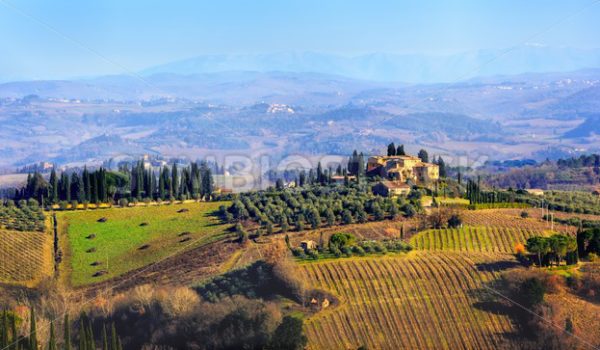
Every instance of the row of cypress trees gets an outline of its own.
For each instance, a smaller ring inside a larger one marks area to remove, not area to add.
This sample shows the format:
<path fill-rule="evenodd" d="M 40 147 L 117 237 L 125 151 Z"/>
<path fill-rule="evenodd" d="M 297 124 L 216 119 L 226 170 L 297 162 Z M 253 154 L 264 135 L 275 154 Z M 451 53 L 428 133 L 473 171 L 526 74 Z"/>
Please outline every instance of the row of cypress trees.
<path fill-rule="evenodd" d="M 53 169 L 47 182 L 40 173 L 29 174 L 25 186 L 16 192 L 15 199 L 35 199 L 44 205 L 75 201 L 93 203 L 104 203 L 121 198 L 136 199 L 140 200 L 147 198 L 154 200 L 185 199 L 194 198 L 198 199 L 209 198 L 213 192 L 214 182 L 211 170 L 205 162 L 195 163 L 181 169 L 175 163 L 170 167 L 164 166 L 157 172 L 147 168 L 142 160 L 130 167 L 125 167 L 116 172 L 110 172 L 103 168 L 91 171 L 86 168 L 80 173 L 74 172 L 70 174 L 65 172 L 59 174 Z"/>
<path fill-rule="evenodd" d="M 17 327 L 18 317 L 13 313 L 7 311 L 3 311 L 0 326 L 0 349 L 13 350 L 38 350 L 41 348 L 45 348 L 49 350 L 58 350 L 58 343 L 56 335 L 56 331 L 53 320 L 50 324 L 49 338 L 45 347 L 38 343 L 38 338 L 35 311 L 33 307 L 30 310 L 30 330 L 27 336 L 19 336 Z M 85 313 L 82 313 L 79 320 L 78 334 L 79 344 L 78 350 L 97 350 L 97 344 L 94 336 L 92 323 Z M 122 344 L 115 327 L 112 322 L 109 337 L 106 326 L 107 325 L 103 325 L 102 332 L 102 350 L 122 350 Z M 63 327 L 63 336 L 62 349 L 67 350 L 72 350 L 71 324 L 67 313 L 64 318 Z"/>

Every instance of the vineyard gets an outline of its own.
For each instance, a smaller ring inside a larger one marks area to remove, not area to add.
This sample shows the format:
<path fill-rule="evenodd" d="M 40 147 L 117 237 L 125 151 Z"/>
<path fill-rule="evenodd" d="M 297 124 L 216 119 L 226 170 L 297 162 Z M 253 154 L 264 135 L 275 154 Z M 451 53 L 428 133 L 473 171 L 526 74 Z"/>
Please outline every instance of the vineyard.
<path fill-rule="evenodd" d="M 520 227 L 518 228 L 529 230 L 543 231 L 552 229 L 557 232 L 574 234 L 577 230 L 572 227 L 555 223 L 553 226 L 548 222 L 541 220 L 541 209 L 485 209 L 487 210 L 467 211 L 463 211 L 463 224 L 470 226 L 489 226 L 511 228 Z M 525 218 L 521 217 L 522 212 L 526 212 L 529 217 Z"/>
<path fill-rule="evenodd" d="M 0 230 L 0 283 L 23 284 L 29 286 L 36 284 L 42 277 L 51 275 L 52 271 L 52 239 L 51 235 L 47 233 L 19 231 Z"/>
<path fill-rule="evenodd" d="M 415 249 L 430 250 L 445 250 L 479 252 L 491 252 L 514 253 L 515 247 L 518 243 L 525 244 L 529 237 L 538 236 L 545 236 L 550 234 L 546 231 L 516 227 L 511 228 L 491 226 L 475 227 L 466 227 L 451 229 L 443 229 L 427 230 L 416 235 L 411 238 L 410 243 Z"/>
<path fill-rule="evenodd" d="M 305 327 L 311 349 L 325 349 L 356 348 L 362 345 L 376 349 L 418 348 L 427 349 L 504 348 L 511 347 L 503 336 L 515 331 L 508 317 L 492 311 L 485 311 L 474 306 L 486 295 L 480 289 L 482 284 L 495 278 L 497 274 L 491 267 L 501 259 L 512 259 L 510 255 L 494 254 L 472 254 L 468 257 L 449 252 L 414 252 L 404 257 L 362 258 L 343 259 L 335 261 L 301 264 L 301 270 L 310 285 L 338 295 L 341 302 L 339 307 L 322 311 L 307 320 Z"/>

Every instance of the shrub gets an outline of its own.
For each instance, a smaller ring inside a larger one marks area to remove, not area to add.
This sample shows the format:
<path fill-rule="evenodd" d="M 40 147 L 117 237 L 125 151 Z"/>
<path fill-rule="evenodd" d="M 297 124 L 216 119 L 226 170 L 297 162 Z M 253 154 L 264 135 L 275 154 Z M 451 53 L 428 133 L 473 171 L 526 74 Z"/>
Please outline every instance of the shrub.
<path fill-rule="evenodd" d="M 200 300 L 196 292 L 189 288 L 185 287 L 179 287 L 172 290 L 167 290 L 159 295 L 159 303 L 162 309 L 169 315 L 173 317 L 181 317 L 189 314 L 200 304 Z"/>
<path fill-rule="evenodd" d="M 345 246 L 341 248 L 342 253 L 347 256 L 348 256 L 348 257 L 352 255 L 352 248 L 348 246 Z"/>
<path fill-rule="evenodd" d="M 307 344 L 307 338 L 303 333 L 303 322 L 301 319 L 290 316 L 285 316 L 280 324 L 276 329 L 270 341 L 268 349 L 279 350 L 297 350 L 304 349 Z"/>
<path fill-rule="evenodd" d="M 560 288 L 561 279 L 551 279 L 552 275 L 541 270 L 537 270 L 514 269 L 503 273 L 499 281 L 500 285 L 508 295 L 512 299 L 518 302 L 522 305 L 528 308 L 532 308 L 542 302 L 546 292 L 554 292 Z"/>
<path fill-rule="evenodd" d="M 365 251 L 362 247 L 358 246 L 353 246 L 352 249 L 353 253 L 354 253 L 360 256 L 364 256 L 365 255 Z"/>
<path fill-rule="evenodd" d="M 291 249 L 293 255 L 297 257 L 302 258 L 306 257 L 305 253 L 303 249 L 298 247 L 296 247 Z"/>
<path fill-rule="evenodd" d="M 119 199 L 118 203 L 121 208 L 124 208 L 128 206 L 129 204 L 128 200 L 126 198 L 122 198 L 120 199 Z"/>
<path fill-rule="evenodd" d="M 319 256 L 318 252 L 312 249 L 309 249 L 308 252 L 308 257 L 314 260 L 318 260 Z"/>
<path fill-rule="evenodd" d="M 459 214 L 452 214 L 448 220 L 448 227 L 452 228 L 456 228 L 461 226 L 462 224 L 462 220 Z"/>
<path fill-rule="evenodd" d="M 330 248 L 330 252 L 336 257 L 338 258 L 342 256 L 342 252 L 338 247 L 334 246 Z"/>

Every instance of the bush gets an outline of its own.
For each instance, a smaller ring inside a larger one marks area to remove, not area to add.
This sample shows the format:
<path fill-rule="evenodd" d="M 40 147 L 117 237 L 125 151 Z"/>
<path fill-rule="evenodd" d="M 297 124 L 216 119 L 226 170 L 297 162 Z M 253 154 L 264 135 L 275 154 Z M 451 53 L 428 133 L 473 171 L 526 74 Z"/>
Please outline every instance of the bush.
<path fill-rule="evenodd" d="M 319 256 L 318 252 L 312 249 L 309 249 L 307 253 L 308 253 L 308 257 L 314 260 L 318 260 Z"/>
<path fill-rule="evenodd" d="M 121 208 L 123 208 L 128 207 L 129 203 L 127 199 L 126 198 L 122 198 L 120 199 L 119 199 L 118 203 Z"/>
<path fill-rule="evenodd" d="M 292 248 L 292 254 L 296 257 L 302 258 L 306 258 L 306 256 L 304 250 L 298 247 L 294 247 L 296 248 Z"/>
<path fill-rule="evenodd" d="M 542 302 L 546 292 L 556 292 L 560 287 L 561 280 L 550 277 L 554 276 L 541 270 L 534 270 L 517 269 L 510 270 L 502 274 L 499 283 L 502 288 L 509 297 L 527 308 L 532 308 Z"/>
<path fill-rule="evenodd" d="M 330 248 L 330 252 L 336 257 L 338 258 L 342 256 L 342 252 L 338 247 L 334 246 Z"/>
<path fill-rule="evenodd" d="M 289 316 L 285 316 L 280 324 L 276 329 L 270 341 L 268 349 L 279 350 L 297 350 L 304 349 L 307 344 L 307 339 L 303 332 L 303 320 Z"/>
<path fill-rule="evenodd" d="M 387 253 L 387 250 L 385 246 L 379 242 L 376 242 L 372 245 L 374 246 L 374 250 L 378 253 Z"/>
<path fill-rule="evenodd" d="M 462 220 L 459 214 L 452 214 L 448 220 L 448 227 L 451 228 L 456 228 L 462 226 Z"/>
<path fill-rule="evenodd" d="M 520 214 L 521 218 L 527 218 L 529 217 L 529 213 L 525 211 L 522 211 Z"/>
<path fill-rule="evenodd" d="M 341 250 L 344 255 L 349 257 L 352 256 L 352 248 L 348 246 L 345 246 L 341 248 Z"/>
<path fill-rule="evenodd" d="M 363 256 L 365 255 L 365 251 L 362 247 L 358 246 L 353 246 L 352 249 L 353 253 L 354 253 L 359 256 Z"/>

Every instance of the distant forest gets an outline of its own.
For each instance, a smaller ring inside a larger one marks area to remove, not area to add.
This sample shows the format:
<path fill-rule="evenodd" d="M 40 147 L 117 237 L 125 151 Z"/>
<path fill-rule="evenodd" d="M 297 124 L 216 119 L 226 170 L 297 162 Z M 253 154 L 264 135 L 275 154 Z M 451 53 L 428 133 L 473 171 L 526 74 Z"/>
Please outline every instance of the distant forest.
<path fill-rule="evenodd" d="M 558 161 L 554 162 L 548 160 L 537 165 L 512 168 L 502 174 L 495 171 L 484 171 L 482 177 L 489 186 L 501 188 L 511 188 L 520 189 L 531 188 L 554 189 L 564 187 L 583 188 L 600 184 L 600 155 L 595 154 L 556 160 Z"/>

